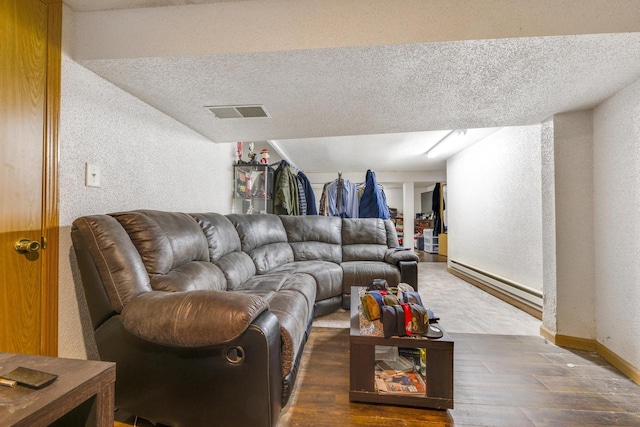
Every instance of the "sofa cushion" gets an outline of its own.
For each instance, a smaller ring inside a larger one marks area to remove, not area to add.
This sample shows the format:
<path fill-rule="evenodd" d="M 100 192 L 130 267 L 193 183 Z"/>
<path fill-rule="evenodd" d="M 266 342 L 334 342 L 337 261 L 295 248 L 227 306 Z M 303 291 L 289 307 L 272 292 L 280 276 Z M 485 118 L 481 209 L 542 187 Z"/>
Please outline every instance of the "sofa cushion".
<path fill-rule="evenodd" d="M 282 366 L 283 378 L 287 376 L 291 371 L 304 342 L 307 329 L 313 315 L 313 306 L 315 299 L 316 284 L 313 278 L 306 274 L 292 274 L 281 272 L 279 273 L 271 273 L 254 277 L 242 284 L 235 292 L 245 293 L 262 297 L 268 302 L 270 311 L 275 314 L 280 323 L 282 346 Z"/>
<path fill-rule="evenodd" d="M 255 276 L 256 272 L 255 266 L 252 259 L 246 253 L 238 251 L 239 252 L 232 252 L 223 256 L 214 262 L 215 265 L 220 268 L 226 278 L 228 290 L 234 290 L 235 289 L 247 280 Z"/>
<path fill-rule="evenodd" d="M 189 214 L 146 210 L 125 212 L 111 214 L 122 226 L 126 230 L 141 256 L 146 269 L 149 275 L 165 274 L 174 268 L 191 261 L 209 261 L 207 242 L 201 228 Z"/>
<path fill-rule="evenodd" d="M 279 216 L 268 214 L 245 215 L 241 214 L 231 214 L 227 216 L 235 227 L 241 242 L 242 251 L 247 253 L 254 262 L 257 274 L 264 274 L 275 268 L 287 263 L 294 261 L 294 257 L 291 247 L 287 241 L 287 235 Z"/>
<path fill-rule="evenodd" d="M 206 238 L 208 246 L 210 260 L 215 262 L 225 255 L 234 252 L 241 251 L 241 243 L 235 228 L 226 216 L 216 213 L 200 213 L 191 215 L 200 226 Z"/>
<path fill-rule="evenodd" d="M 385 262 L 369 261 L 353 261 L 349 262 L 344 262 L 341 264 L 344 274 L 342 292 L 349 295 L 351 286 L 366 286 L 374 279 L 386 279 L 390 286 L 396 286 L 400 280 L 400 273 L 396 266 Z"/>
<path fill-rule="evenodd" d="M 293 251 L 295 261 L 306 261 L 315 260 L 330 261 L 339 264 L 342 260 L 341 236 L 342 224 L 341 218 L 336 217 L 314 216 L 281 216 L 280 218 L 286 231 L 288 240 Z"/>
<path fill-rule="evenodd" d="M 316 289 L 315 301 L 318 301 L 341 295 L 342 291 L 343 271 L 341 266 L 332 262 L 322 261 L 297 261 L 292 263 L 286 264 L 273 270 L 272 273 L 280 272 L 297 273 L 302 273 L 310 275 L 315 279 Z"/>
<path fill-rule="evenodd" d="M 387 246 L 390 248 L 394 248 L 399 246 L 398 236 L 395 224 L 390 220 L 383 220 L 387 236 Z"/>
<path fill-rule="evenodd" d="M 272 292 L 278 292 L 282 290 L 294 290 L 302 294 L 307 302 L 311 313 L 316 297 L 316 284 L 314 279 L 311 275 L 300 273 L 301 274 L 284 271 L 273 271 L 266 274 L 254 276 L 238 286 L 235 290 L 241 292 L 250 292 L 257 295 L 260 295 L 269 300 Z"/>
<path fill-rule="evenodd" d="M 388 245 L 387 231 L 383 219 L 373 218 L 358 218 L 356 219 L 343 219 L 342 234 L 342 261 L 383 261 Z"/>
<path fill-rule="evenodd" d="M 72 231 L 75 249 L 78 250 L 79 245 L 84 244 L 89 252 L 104 286 L 112 309 L 119 313 L 130 300 L 141 294 L 152 290 L 146 270 L 139 253 L 131 241 L 128 234 L 114 218 L 106 215 L 83 216 L 73 222 Z"/>
<path fill-rule="evenodd" d="M 290 275 L 290 272 L 269 272 L 271 273 L 252 277 L 236 287 L 234 291 L 249 291 L 264 292 L 268 296 L 267 292 L 278 292 Z"/>
<path fill-rule="evenodd" d="M 166 274 L 152 276 L 150 282 L 153 289 L 158 291 L 181 292 L 199 290 L 218 290 L 223 291 L 227 289 L 227 281 L 222 271 L 215 265 L 206 261 L 194 261 L 182 265 L 175 268 Z"/>
<path fill-rule="evenodd" d="M 145 210 L 111 214 L 124 228 L 140 255 L 150 278 L 150 285 L 154 290 L 176 292 L 195 290 L 227 290 L 227 282 L 222 271 L 214 265 L 209 263 L 209 254 L 207 241 L 199 224 L 188 214 Z"/>
<path fill-rule="evenodd" d="M 211 260 L 223 273 L 227 283 L 227 289 L 232 290 L 256 274 L 255 266 L 252 259 L 245 253 L 241 251 L 241 243 L 234 225 L 226 216 L 215 213 L 190 214 L 201 228 L 207 240 L 209 256 Z"/>

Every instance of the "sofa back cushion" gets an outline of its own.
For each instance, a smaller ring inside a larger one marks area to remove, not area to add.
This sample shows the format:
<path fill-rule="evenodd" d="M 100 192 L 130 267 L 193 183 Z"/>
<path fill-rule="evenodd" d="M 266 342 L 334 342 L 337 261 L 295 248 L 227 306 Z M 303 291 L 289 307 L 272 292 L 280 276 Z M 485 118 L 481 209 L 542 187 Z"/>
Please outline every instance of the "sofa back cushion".
<path fill-rule="evenodd" d="M 207 241 L 209 256 L 211 261 L 216 261 L 227 254 L 241 250 L 241 243 L 235 228 L 231 222 L 226 216 L 216 213 L 199 213 L 195 214 L 191 214 L 203 231 Z"/>
<path fill-rule="evenodd" d="M 358 218 L 348 219 L 342 219 L 342 258 L 343 262 L 354 261 L 383 261 L 385 253 L 388 248 L 387 229 L 383 220 L 376 218 Z"/>
<path fill-rule="evenodd" d="M 287 240 L 287 234 L 281 221 L 277 215 L 269 214 L 229 214 L 227 216 L 234 225 L 241 242 L 242 251 L 248 254 L 254 263 L 257 274 L 263 274 L 273 269 L 290 262 L 294 261 L 293 251 Z"/>
<path fill-rule="evenodd" d="M 138 210 L 111 214 L 123 227 L 139 253 L 146 270 L 150 278 L 151 287 L 155 290 L 170 291 L 183 291 L 201 289 L 226 290 L 226 281 L 220 269 L 209 262 L 209 252 L 206 238 L 201 228 L 189 214 L 146 210 Z"/>
<path fill-rule="evenodd" d="M 341 245 L 342 239 L 342 219 L 337 217 L 315 216 L 281 216 L 280 218 L 286 231 L 288 241 L 292 249 L 295 261 L 305 261 L 318 260 L 338 263 L 342 262 L 342 249 Z"/>
<path fill-rule="evenodd" d="M 113 311 L 119 313 L 131 299 L 141 294 L 152 290 L 149 279 L 140 255 L 130 239 L 127 233 L 115 219 L 107 215 L 94 215 L 79 218 L 74 221 L 71 231 L 74 247 L 83 279 L 83 283 L 89 304 L 99 308 L 100 313 L 91 313 L 95 328 L 109 314 L 107 306 L 109 303 Z M 103 301 L 105 292 L 109 302 Z M 96 271 L 99 277 L 95 277 Z"/>
<path fill-rule="evenodd" d="M 397 231 L 394 223 L 390 220 L 383 220 L 385 227 L 387 235 L 387 246 L 390 248 L 395 248 L 399 246 Z"/>
<path fill-rule="evenodd" d="M 192 215 L 203 231 L 208 243 L 210 261 L 221 269 L 227 282 L 227 289 L 232 290 L 256 274 L 255 266 L 252 259 L 245 253 L 241 251 L 241 242 L 235 227 L 233 223 L 225 216 L 217 213 L 200 213 Z"/>

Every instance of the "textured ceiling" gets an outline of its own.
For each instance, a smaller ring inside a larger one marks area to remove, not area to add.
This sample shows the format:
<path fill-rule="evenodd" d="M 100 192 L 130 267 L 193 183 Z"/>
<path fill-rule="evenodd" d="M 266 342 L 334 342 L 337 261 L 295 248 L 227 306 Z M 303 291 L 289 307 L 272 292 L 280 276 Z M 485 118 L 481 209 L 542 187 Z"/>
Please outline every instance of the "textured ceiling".
<path fill-rule="evenodd" d="M 242 54 L 101 60 L 82 61 L 86 67 L 216 142 L 301 139 L 355 135 L 392 134 L 438 130 L 525 125 L 538 123 L 557 113 L 592 108 L 619 90 L 640 78 L 640 33 L 505 39 L 286 51 Z M 272 117 L 261 119 L 216 119 L 204 106 L 231 104 L 263 104 Z M 287 154 L 298 164 L 304 156 L 313 155 L 316 165 L 329 158 L 317 156 L 325 149 L 312 150 L 308 144 L 287 144 Z M 414 170 L 433 169 L 433 164 L 398 159 L 398 163 L 390 166 L 394 170 L 410 167 Z M 367 147 L 366 138 L 357 138 L 363 144 L 352 149 L 365 157 L 374 151 Z M 335 144 L 354 143 L 348 138 L 332 140 Z M 331 170 L 336 171 L 338 159 L 331 159 Z M 340 169 L 352 170 L 346 165 Z"/>
<path fill-rule="evenodd" d="M 88 11 L 109 10 L 131 8 L 157 7 L 168 6 L 175 6 L 199 4 L 245 1 L 250 0 L 65 0 L 63 1 L 76 11 Z"/>
<path fill-rule="evenodd" d="M 173 52 L 167 57 L 140 50 L 132 59 L 120 54 L 114 59 L 89 59 L 79 61 L 94 72 L 216 142 L 276 140 L 286 156 L 303 169 L 311 171 L 360 171 L 368 167 L 381 171 L 423 171 L 444 170 L 444 159 L 428 159 L 423 153 L 448 130 L 537 124 L 557 113 L 592 108 L 619 90 L 640 78 L 640 33 L 598 34 L 508 38 L 480 37 L 476 40 L 444 41 L 397 44 L 383 42 L 366 46 L 272 49 L 267 51 L 189 56 Z M 241 16 L 252 17 L 251 11 L 261 10 L 256 3 L 269 4 L 269 0 L 208 0 L 64 0 L 76 11 L 236 2 L 247 6 L 233 9 Z M 269 118 L 217 120 L 204 106 L 262 104 L 270 114 Z M 92 16 L 91 25 L 101 25 L 97 14 L 79 14 Z M 94 49 L 90 58 L 109 58 Z M 473 8 L 463 9 L 466 19 L 472 19 Z M 174 16 L 187 17 L 176 8 Z M 147 11 L 146 16 L 167 16 Z M 152 40 L 163 41 L 161 32 Z M 113 20 L 116 12 L 105 12 Z M 169 18 L 158 25 L 170 25 Z M 204 43 L 193 37 L 192 43 Z"/>

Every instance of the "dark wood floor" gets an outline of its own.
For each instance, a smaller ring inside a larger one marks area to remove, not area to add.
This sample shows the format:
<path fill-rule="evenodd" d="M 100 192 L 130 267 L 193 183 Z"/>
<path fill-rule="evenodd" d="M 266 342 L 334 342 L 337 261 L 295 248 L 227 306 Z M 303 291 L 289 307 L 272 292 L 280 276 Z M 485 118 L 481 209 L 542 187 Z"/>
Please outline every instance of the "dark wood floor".
<path fill-rule="evenodd" d="M 280 426 L 414 426 L 418 425 L 451 426 L 640 426 L 640 387 L 625 377 L 595 353 L 567 350 L 550 344 L 541 337 L 468 334 L 450 334 L 455 338 L 454 375 L 454 410 L 444 411 L 350 403 L 348 399 L 349 377 L 348 330 L 321 328 L 314 328 L 306 348 L 295 393 L 280 417 Z"/>
<path fill-rule="evenodd" d="M 595 353 L 567 350 L 551 344 L 539 337 L 455 333 L 454 380 L 454 409 L 446 411 L 370 404 L 350 403 L 348 399 L 349 379 L 349 329 L 314 328 L 305 349 L 296 385 L 290 401 L 280 416 L 279 427 L 392 426 L 495 426 L 521 427 L 528 426 L 570 427 L 601 426 L 640 426 L 640 387 L 625 377 Z M 134 418 L 117 413 L 116 427 L 134 426 Z M 152 426 L 148 421 L 138 419 L 137 426 Z"/>
<path fill-rule="evenodd" d="M 415 251 L 419 258 L 420 262 L 447 262 L 447 257 L 442 255 L 437 254 L 433 254 L 423 251 Z"/>
<path fill-rule="evenodd" d="M 640 426 L 640 387 L 627 378 L 595 353 L 564 349 L 551 344 L 538 335 L 506 335 L 471 333 L 475 328 L 461 328 L 457 321 L 458 332 L 450 334 L 455 340 L 454 363 L 454 410 L 443 411 L 381 405 L 350 403 L 348 399 L 349 381 L 349 329 L 314 327 L 305 347 L 296 384 L 288 405 L 282 410 L 279 427 L 308 426 L 326 427 L 343 426 L 506 426 L 512 427 L 531 426 Z M 135 419 L 127 414 L 117 413 L 115 427 L 133 427 Z M 446 257 L 419 252 L 422 261 L 446 261 Z M 145 427 L 152 426 L 148 421 L 138 420 L 136 425 Z M 460 300 L 466 294 L 455 291 L 453 297 Z M 482 321 L 477 316 L 460 316 L 465 319 Z M 481 304 L 482 298 L 474 298 L 474 305 Z"/>

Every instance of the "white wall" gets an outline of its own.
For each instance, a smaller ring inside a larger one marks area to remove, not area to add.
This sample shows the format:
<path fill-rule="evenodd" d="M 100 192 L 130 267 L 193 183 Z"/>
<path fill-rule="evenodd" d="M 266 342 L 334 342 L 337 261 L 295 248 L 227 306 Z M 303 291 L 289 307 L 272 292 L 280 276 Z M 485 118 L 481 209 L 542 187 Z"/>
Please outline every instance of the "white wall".
<path fill-rule="evenodd" d="M 640 370 L 640 136 L 640 80 L 620 92 L 596 108 L 594 112 L 594 222 L 596 299 L 596 339 L 610 350 Z"/>
<path fill-rule="evenodd" d="M 447 165 L 448 259 L 469 265 L 536 290 L 542 291 L 542 248 L 541 161 L 541 125 L 504 128 L 449 159 Z"/>
<path fill-rule="evenodd" d="M 397 208 L 400 213 L 404 214 L 403 209 L 404 202 L 403 189 L 402 185 L 395 184 L 385 186 L 385 193 L 389 207 Z M 427 191 L 428 187 L 414 182 L 414 188 L 413 201 L 416 212 L 412 212 L 412 217 L 417 212 L 420 212 L 421 206 L 421 193 Z"/>
<path fill-rule="evenodd" d="M 385 186 L 385 194 L 388 206 L 392 208 L 398 209 L 399 215 L 403 213 L 403 187 L 400 185 L 395 185 L 391 186 Z"/>
<path fill-rule="evenodd" d="M 191 212 L 206 211 L 229 213 L 231 208 L 233 144 L 216 144 L 102 79 L 78 64 L 65 53 L 62 64 L 62 89 L 59 145 L 60 203 L 59 352 L 60 357 L 82 358 L 95 356 L 88 317 L 72 250 L 69 232 L 72 221 L 83 215 L 143 208 Z M 84 187 L 85 161 L 99 166 L 102 174 L 102 187 L 94 188 Z M 65 8 L 65 32 L 72 19 L 69 9 Z"/>
<path fill-rule="evenodd" d="M 234 144 L 216 144 L 97 76 L 65 56 L 63 61 L 60 150 L 60 184 L 61 188 L 60 215 L 61 224 L 68 225 L 78 216 L 117 210 L 140 208 L 201 211 L 206 210 L 229 211 L 231 204 L 231 187 Z M 99 165 L 102 177 L 101 188 L 85 187 L 84 179 L 86 162 Z"/>
<path fill-rule="evenodd" d="M 414 188 L 414 204 L 416 212 L 416 213 L 420 213 L 423 211 L 421 195 L 421 194 L 430 190 L 427 189 L 434 187 L 434 185 L 429 186 L 421 185 L 416 184 Z"/>
<path fill-rule="evenodd" d="M 551 185 L 543 187 L 543 201 L 544 223 L 543 228 L 544 292 L 547 303 L 543 312 L 543 321 L 546 328 L 558 334 L 589 339 L 595 339 L 595 300 L 593 217 L 593 119 L 592 110 L 556 114 L 552 120 L 552 132 L 544 132 L 543 151 L 544 155 L 542 175 L 545 183 L 552 181 Z M 555 319 L 549 303 L 555 300 Z M 545 123 L 545 129 L 550 125 Z"/>
<path fill-rule="evenodd" d="M 555 216 L 556 212 L 555 191 L 547 191 L 555 188 L 555 167 L 554 152 L 555 142 L 554 121 L 552 117 L 541 124 L 541 175 L 542 187 L 548 190 L 542 192 L 542 250 L 543 272 L 543 289 L 544 301 L 542 313 L 542 326 L 552 333 L 557 333 L 557 290 L 556 235 L 556 221 Z"/>

